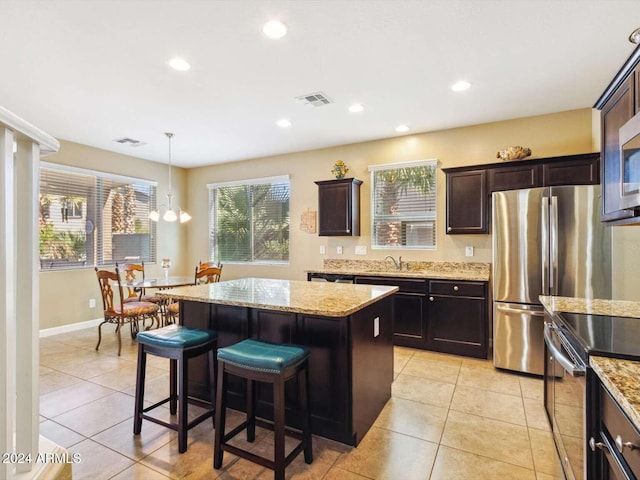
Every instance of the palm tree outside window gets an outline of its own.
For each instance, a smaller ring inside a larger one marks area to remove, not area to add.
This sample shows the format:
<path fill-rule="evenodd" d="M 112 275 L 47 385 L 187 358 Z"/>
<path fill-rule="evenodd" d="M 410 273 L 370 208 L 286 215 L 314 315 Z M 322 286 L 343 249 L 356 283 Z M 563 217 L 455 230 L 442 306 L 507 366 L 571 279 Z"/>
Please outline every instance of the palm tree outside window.
<path fill-rule="evenodd" d="M 436 245 L 436 170 L 437 160 L 432 159 L 405 163 L 370 166 L 372 189 L 372 248 L 407 249 L 434 249 Z"/>

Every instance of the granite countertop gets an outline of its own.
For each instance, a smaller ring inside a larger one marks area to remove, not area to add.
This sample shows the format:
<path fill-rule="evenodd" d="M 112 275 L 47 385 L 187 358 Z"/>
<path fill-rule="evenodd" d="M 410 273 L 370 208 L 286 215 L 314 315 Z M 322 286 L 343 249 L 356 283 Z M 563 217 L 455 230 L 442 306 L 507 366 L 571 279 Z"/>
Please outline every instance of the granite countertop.
<path fill-rule="evenodd" d="M 552 314 L 557 312 L 580 313 L 587 314 L 616 316 L 640 318 L 640 302 L 617 300 L 590 299 L 570 297 L 550 296 L 541 296 L 539 298 L 542 304 L 548 312 Z"/>
<path fill-rule="evenodd" d="M 182 287 L 156 292 L 157 296 L 181 300 L 256 308 L 335 317 L 342 317 L 350 315 L 375 302 L 398 291 L 397 287 L 387 286 L 342 284 L 258 278 L 245 278 L 215 283 Z"/>
<path fill-rule="evenodd" d="M 605 387 L 609 391 L 636 428 L 640 430 L 640 362 L 634 361 L 595 356 L 591 356 L 589 361 L 591 366 L 601 380 Z"/>
<path fill-rule="evenodd" d="M 325 260 L 322 268 L 304 270 L 308 273 L 320 273 L 354 275 L 381 276 L 400 278 L 421 278 L 478 281 L 490 281 L 491 264 L 475 262 L 430 262 L 408 261 L 404 263 L 406 269 L 398 270 L 390 261 L 366 260 Z"/>

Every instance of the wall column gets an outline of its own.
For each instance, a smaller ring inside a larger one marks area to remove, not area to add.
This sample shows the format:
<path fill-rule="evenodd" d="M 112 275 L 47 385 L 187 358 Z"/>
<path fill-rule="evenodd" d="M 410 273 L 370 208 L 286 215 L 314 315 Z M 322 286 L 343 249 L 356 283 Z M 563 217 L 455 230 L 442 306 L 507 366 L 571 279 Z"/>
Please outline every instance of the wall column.
<path fill-rule="evenodd" d="M 23 455 L 21 463 L 10 456 L 7 462 L 0 462 L 0 479 L 24 478 L 42 472 L 43 465 L 39 464 L 40 471 L 33 470 L 39 451 L 39 293 L 39 172 L 41 151 L 47 153 L 57 152 L 60 142 L 0 106 L 0 453 Z M 14 143 L 18 149 L 14 155 Z"/>
<path fill-rule="evenodd" d="M 18 240 L 16 247 L 16 394 L 16 452 L 31 453 L 31 458 L 35 459 L 38 453 L 39 435 L 39 222 L 39 181 L 40 149 L 38 145 L 28 140 L 19 140 L 15 157 L 16 196 L 17 212 L 15 225 Z M 28 471 L 31 466 L 27 464 L 18 464 L 17 471 Z"/>
<path fill-rule="evenodd" d="M 0 306 L 1 310 L 0 317 L 0 405 L 1 409 L 0 420 L 0 452 L 14 452 L 15 413 L 16 403 L 15 392 L 16 373 L 15 369 L 16 361 L 16 327 L 15 266 L 15 226 L 13 136 L 12 131 L 0 124 Z M 1 462 L 0 467 L 0 478 L 11 479 L 14 475 L 14 464 Z"/>

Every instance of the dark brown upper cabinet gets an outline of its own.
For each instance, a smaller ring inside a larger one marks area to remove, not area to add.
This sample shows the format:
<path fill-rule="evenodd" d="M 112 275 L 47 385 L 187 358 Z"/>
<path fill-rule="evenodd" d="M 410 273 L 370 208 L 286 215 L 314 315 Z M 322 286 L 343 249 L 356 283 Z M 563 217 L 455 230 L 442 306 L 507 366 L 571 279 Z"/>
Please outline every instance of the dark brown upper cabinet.
<path fill-rule="evenodd" d="M 640 209 L 624 209 L 622 202 L 622 161 L 620 153 L 619 129 L 636 114 L 640 112 L 640 45 L 634 51 L 597 101 L 593 108 L 600 110 L 601 120 L 601 149 L 602 153 L 601 168 L 602 221 L 609 222 L 613 225 L 620 224 L 640 224 Z"/>
<path fill-rule="evenodd" d="M 360 186 L 363 181 L 353 178 L 346 178 L 337 180 L 317 181 L 319 198 L 319 236 L 360 236 Z"/>
<path fill-rule="evenodd" d="M 522 165 L 506 166 L 488 169 L 489 192 L 527 188 L 533 188 L 541 185 L 541 166 L 538 164 L 526 164 Z"/>
<path fill-rule="evenodd" d="M 446 176 L 447 234 L 460 234 L 489 233 L 489 218 L 491 194 L 495 191 L 509 190 L 547 186 L 597 184 L 599 180 L 600 164 L 600 153 L 595 153 L 496 163 L 464 167 L 442 169 Z"/>
<path fill-rule="evenodd" d="M 487 214 L 486 171 L 483 169 L 447 173 L 446 178 L 447 191 L 446 198 L 447 225 L 446 234 L 477 234 L 488 233 Z"/>

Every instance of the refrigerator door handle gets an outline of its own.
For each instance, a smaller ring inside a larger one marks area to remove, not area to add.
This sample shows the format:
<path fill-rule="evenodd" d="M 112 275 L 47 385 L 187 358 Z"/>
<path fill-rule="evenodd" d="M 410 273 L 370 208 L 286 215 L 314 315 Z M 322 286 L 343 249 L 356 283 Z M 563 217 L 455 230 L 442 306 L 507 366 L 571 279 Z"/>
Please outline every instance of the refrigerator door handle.
<path fill-rule="evenodd" d="M 542 282 L 542 289 L 541 291 L 543 295 L 550 295 L 549 278 L 550 278 L 549 269 L 549 197 L 542 197 L 541 208 L 542 227 L 541 232 L 542 236 L 541 243 Z"/>
<path fill-rule="evenodd" d="M 542 311 L 534 310 L 528 310 L 508 307 L 500 305 L 495 307 L 499 312 L 509 313 L 520 314 L 524 314 L 532 316 L 543 316 L 546 314 Z"/>
<path fill-rule="evenodd" d="M 550 266 L 549 273 L 550 278 L 549 282 L 550 286 L 550 295 L 558 295 L 558 215 L 558 196 L 552 196 L 550 200 L 549 220 L 550 230 L 550 248 L 549 246 L 550 254 Z"/>

